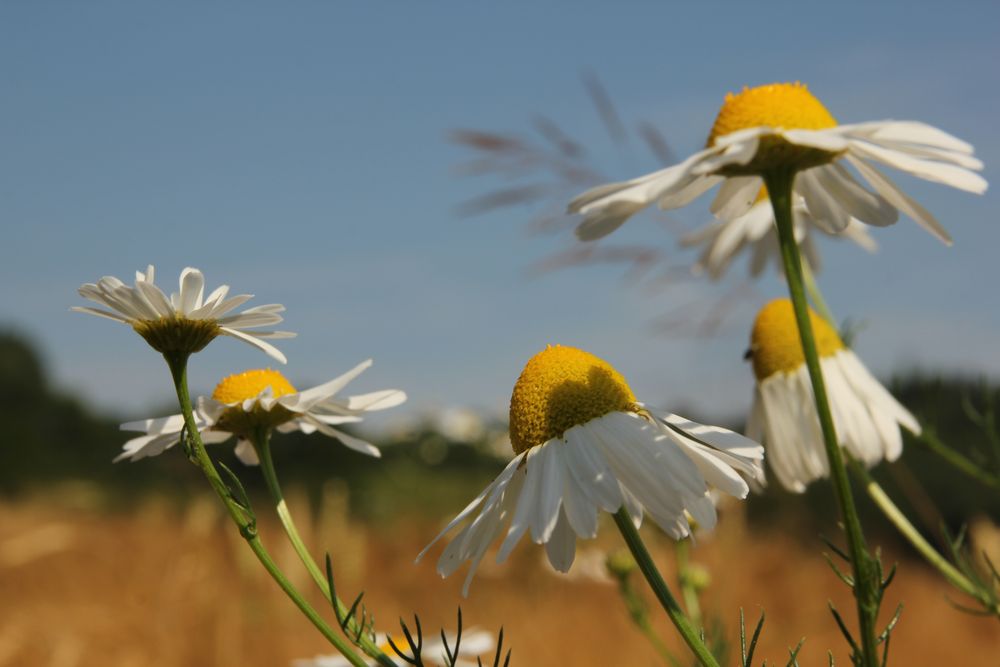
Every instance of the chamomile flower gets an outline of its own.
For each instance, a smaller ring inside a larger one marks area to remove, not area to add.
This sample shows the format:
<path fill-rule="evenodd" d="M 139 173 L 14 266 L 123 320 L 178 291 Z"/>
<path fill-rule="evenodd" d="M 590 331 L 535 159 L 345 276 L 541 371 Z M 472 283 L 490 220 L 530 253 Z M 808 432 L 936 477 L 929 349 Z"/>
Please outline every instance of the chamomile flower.
<path fill-rule="evenodd" d="M 484 631 L 471 630 L 462 633 L 458 648 L 458 660 L 454 663 L 455 667 L 475 667 L 476 663 L 473 659 L 493 649 L 494 639 L 491 633 Z M 445 646 L 441 638 L 426 638 L 421 649 L 421 662 L 428 667 L 447 664 Z M 294 660 L 291 667 L 350 667 L 350 663 L 343 655 L 319 655 L 309 659 Z M 390 643 L 390 636 L 380 632 L 375 638 L 375 642 L 381 651 L 392 658 L 396 654 Z M 405 638 L 396 637 L 391 640 L 400 650 L 409 655 L 409 648 Z M 453 651 L 456 643 L 454 637 L 448 637 L 448 647 Z M 367 658 L 366 662 L 370 665 L 378 665 L 373 659 Z"/>
<path fill-rule="evenodd" d="M 769 302 L 759 313 L 753 328 L 749 353 L 757 381 L 753 404 L 746 431 L 747 436 L 764 443 L 770 468 L 782 486 L 790 491 L 803 492 L 811 481 L 829 476 L 829 466 L 811 384 L 791 303 L 787 298 Z M 882 460 L 894 461 L 902 452 L 901 426 L 916 434 L 921 430 L 917 421 L 871 374 L 826 321 L 810 311 L 811 321 L 839 444 L 853 457 L 870 467 Z"/>
<path fill-rule="evenodd" d="M 236 455 L 246 465 L 257 465 L 259 461 L 250 438 L 258 428 L 275 429 L 281 432 L 300 431 L 307 434 L 318 432 L 338 440 L 347 447 L 375 457 L 381 456 L 379 450 L 371 443 L 345 433 L 333 426 L 361 421 L 363 413 L 393 407 L 405 401 L 405 393 L 398 390 L 385 390 L 337 399 L 336 394 L 371 365 L 373 361 L 367 360 L 346 373 L 321 385 L 300 392 L 278 371 L 268 369 L 252 370 L 224 378 L 216 387 L 211 397 L 199 397 L 194 412 L 195 422 L 205 444 L 223 442 L 235 436 L 237 440 Z M 121 425 L 124 431 L 143 431 L 145 435 L 129 440 L 115 461 L 126 459 L 135 460 L 157 455 L 177 443 L 184 426 L 183 415 L 174 415 L 169 417 L 131 422 Z"/>
<path fill-rule="evenodd" d="M 278 331 L 256 331 L 258 327 L 273 325 L 282 321 L 283 305 L 277 304 L 256 306 L 234 314 L 230 313 L 253 297 L 248 294 L 227 297 L 230 288 L 223 284 L 204 298 L 204 276 L 198 269 L 186 267 L 179 277 L 179 291 L 168 296 L 154 283 L 154 266 L 148 265 L 146 272 L 137 271 L 134 285 L 130 286 L 115 277 L 105 276 L 97 282 L 82 285 L 78 291 L 81 296 L 107 308 L 74 307 L 70 310 L 92 314 L 128 324 L 160 353 L 198 352 L 219 335 L 231 336 L 257 347 L 283 364 L 287 359 L 277 348 L 263 340 L 295 337 L 294 333 Z"/>
<path fill-rule="evenodd" d="M 691 534 L 689 519 L 710 530 L 716 522 L 716 508 L 709 494 L 710 486 L 741 499 L 749 493 L 746 478 L 757 479 L 762 473 L 763 448 L 755 442 L 725 429 L 695 423 L 675 415 L 656 416 L 636 399 L 624 378 L 609 363 L 573 347 L 550 346 L 529 360 L 513 390 L 510 408 L 510 437 L 515 456 L 499 476 L 454 519 L 418 557 L 418 561 L 444 534 L 471 518 L 446 546 L 436 569 L 445 578 L 467 560 L 472 562 L 462 592 L 466 595 L 473 576 L 487 549 L 509 523 L 496 560 L 502 562 L 526 532 L 537 544 L 545 544 L 549 561 L 557 571 L 566 572 L 574 560 L 577 538 L 591 539 L 597 535 L 599 509 L 613 514 L 624 506 L 638 527 L 645 511 L 667 534 L 679 540 Z"/>
<path fill-rule="evenodd" d="M 977 172 L 984 165 L 973 156 L 973 146 L 931 126 L 916 121 L 882 121 L 839 125 L 826 108 L 801 83 L 778 83 L 747 89 L 727 96 L 708 137 L 707 146 L 679 164 L 626 182 L 603 185 L 582 194 L 569 203 L 569 210 L 586 216 L 576 231 L 581 240 L 593 240 L 611 233 L 638 211 L 656 202 L 662 210 L 686 205 L 715 186 L 722 184 L 710 208 L 725 223 L 749 212 L 763 185 L 762 174 L 777 169 L 795 169 L 794 192 L 801 197 L 813 218 L 830 232 L 841 233 L 853 218 L 865 224 L 880 226 L 894 224 L 901 210 L 946 244 L 952 240 L 934 217 L 900 189 L 873 164 L 882 163 L 920 178 L 981 194 L 988 184 Z M 874 193 L 860 184 L 844 165 L 850 165 L 874 189 Z"/>
<path fill-rule="evenodd" d="M 758 277 L 771 261 L 781 270 L 780 249 L 772 206 L 766 195 L 766 188 L 762 190 L 757 200 L 747 212 L 728 221 L 717 220 L 681 238 L 681 244 L 688 247 L 705 246 L 693 269 L 695 273 L 705 272 L 714 280 L 721 278 L 737 255 L 745 249 L 750 253 L 749 271 L 752 277 Z M 805 205 L 804 199 L 797 197 L 793 207 L 793 221 L 796 240 L 811 269 L 819 269 L 821 262 L 814 240 L 815 232 L 836 237 L 825 224 L 811 215 Z M 852 241 L 869 252 L 876 252 L 877 245 L 864 224 L 852 217 L 839 236 Z"/>

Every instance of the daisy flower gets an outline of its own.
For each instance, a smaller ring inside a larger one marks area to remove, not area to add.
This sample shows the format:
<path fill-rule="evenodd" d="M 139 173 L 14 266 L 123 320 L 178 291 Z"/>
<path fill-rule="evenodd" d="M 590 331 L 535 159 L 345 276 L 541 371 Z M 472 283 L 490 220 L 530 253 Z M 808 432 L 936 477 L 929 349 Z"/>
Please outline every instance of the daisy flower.
<path fill-rule="evenodd" d="M 462 660 L 461 658 L 475 658 L 493 649 L 494 641 L 492 634 L 485 631 L 471 630 L 462 634 L 458 649 L 458 660 L 454 663 L 454 667 L 475 667 L 477 663 L 471 660 Z M 432 638 L 424 641 L 421 652 L 422 664 L 429 666 L 446 665 L 445 645 L 440 638 Z M 342 655 L 319 655 L 309 659 L 294 660 L 291 667 L 350 667 L 350 662 Z M 375 642 L 380 650 L 388 656 L 397 655 L 390 643 L 390 636 L 380 632 L 375 638 Z M 409 654 L 406 639 L 391 638 L 393 643 L 403 652 Z M 455 643 L 454 637 L 449 637 L 448 646 L 454 651 Z M 378 665 L 375 660 L 367 657 L 366 662 L 370 665 Z"/>
<path fill-rule="evenodd" d="M 338 440 L 347 447 L 378 458 L 381 454 L 374 445 L 336 429 L 335 425 L 361 421 L 362 413 L 394 407 L 407 400 L 405 393 L 398 390 L 385 390 L 344 398 L 335 398 L 335 394 L 372 364 L 372 360 L 367 360 L 346 373 L 321 385 L 300 392 L 278 371 L 267 369 L 251 370 L 224 378 L 216 387 L 211 397 L 198 397 L 194 417 L 203 441 L 207 444 L 224 442 L 234 436 L 238 438 L 235 453 L 244 464 L 256 465 L 260 462 L 249 437 L 260 428 L 275 429 L 281 432 L 300 431 L 307 434 L 318 432 Z M 174 415 L 169 417 L 131 422 L 122 425 L 121 429 L 127 431 L 142 431 L 145 435 L 127 441 L 116 461 L 127 459 L 132 461 L 159 454 L 177 443 L 184 426 L 183 415 Z"/>
<path fill-rule="evenodd" d="M 705 246 L 693 270 L 696 274 L 705 272 L 714 280 L 720 279 L 736 256 L 746 248 L 751 254 L 749 269 L 751 276 L 758 277 L 771 261 L 782 271 L 780 249 L 773 210 L 765 189 L 762 189 L 756 201 L 748 211 L 728 221 L 717 220 L 681 238 L 681 245 L 689 247 Z M 820 268 L 820 257 L 814 241 L 814 233 L 818 231 L 828 236 L 838 236 L 823 221 L 812 216 L 806 206 L 803 198 L 797 197 L 793 207 L 794 232 L 797 243 L 812 269 Z M 869 252 L 876 252 L 877 245 L 864 224 L 852 218 L 838 235 L 852 241 Z"/>
<path fill-rule="evenodd" d="M 263 340 L 295 337 L 294 333 L 279 331 L 255 331 L 257 327 L 273 325 L 282 321 L 283 305 L 271 304 L 253 307 L 234 314 L 229 313 L 253 297 L 248 294 L 227 297 L 230 288 L 223 284 L 204 298 L 204 277 L 200 270 L 188 267 L 180 273 L 179 291 L 168 296 L 154 283 L 154 266 L 149 264 L 145 273 L 137 270 L 133 287 L 115 277 L 105 276 L 96 283 L 83 284 L 78 291 L 80 295 L 108 309 L 79 306 L 70 310 L 97 315 L 128 324 L 160 353 L 193 353 L 201 350 L 218 335 L 228 335 L 255 346 L 282 363 L 286 363 L 286 358 L 277 348 Z"/>
<path fill-rule="evenodd" d="M 981 195 L 988 184 L 977 172 L 984 165 L 973 156 L 973 146 L 927 124 L 913 121 L 877 121 L 840 126 L 826 108 L 801 83 L 778 83 L 747 89 L 727 96 L 708 137 L 706 147 L 679 164 L 626 182 L 603 185 L 581 194 L 569 204 L 569 211 L 585 215 L 576 232 L 581 240 L 593 240 L 611 233 L 638 211 L 655 202 L 664 210 L 686 205 L 715 186 L 721 184 L 710 210 L 725 223 L 749 212 L 763 184 L 762 174 L 789 168 L 797 171 L 793 192 L 802 198 L 814 219 L 832 232 L 841 233 L 853 218 L 868 225 L 883 226 L 895 223 L 900 210 L 948 245 L 952 239 L 936 219 L 883 174 L 874 163 L 896 168 L 917 177 Z M 865 188 L 845 166 L 850 165 L 875 191 Z"/>
<path fill-rule="evenodd" d="M 530 359 L 513 389 L 510 408 L 510 437 L 515 456 L 499 476 L 454 519 L 417 558 L 421 558 L 433 544 L 459 524 L 471 519 L 453 538 L 438 561 L 437 572 L 446 578 L 465 561 L 472 561 L 462 592 L 466 596 L 473 576 L 488 547 L 508 526 L 496 559 L 501 563 L 527 531 L 537 544 L 545 544 L 549 561 L 559 572 L 567 572 L 574 560 L 577 538 L 590 539 L 596 537 L 599 509 L 613 514 L 624 506 L 638 527 L 645 511 L 670 536 L 680 540 L 691 533 L 690 521 L 696 521 L 702 529 L 713 528 L 717 512 L 708 491 L 711 486 L 742 499 L 749 493 L 746 478 L 757 479 L 762 473 L 763 448 L 755 442 L 725 429 L 695 423 L 675 415 L 656 416 L 637 400 L 623 377 L 612 366 L 595 356 L 573 347 L 550 346 Z"/>
<path fill-rule="evenodd" d="M 802 493 L 810 481 L 829 476 L 829 466 L 808 372 L 791 303 L 786 298 L 769 302 L 759 313 L 752 331 L 749 354 L 757 382 L 746 432 L 748 437 L 764 443 L 770 468 L 785 489 Z M 902 452 L 901 426 L 918 435 L 921 429 L 917 421 L 872 375 L 827 322 L 810 310 L 811 321 L 839 444 L 853 457 L 870 467 L 883 459 L 894 461 Z"/>

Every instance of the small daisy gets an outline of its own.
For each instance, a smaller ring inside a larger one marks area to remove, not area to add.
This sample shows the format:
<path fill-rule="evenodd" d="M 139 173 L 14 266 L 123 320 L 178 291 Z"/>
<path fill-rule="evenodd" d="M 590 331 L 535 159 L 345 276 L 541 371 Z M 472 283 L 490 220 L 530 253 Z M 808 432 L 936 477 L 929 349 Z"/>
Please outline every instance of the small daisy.
<path fill-rule="evenodd" d="M 586 217 L 576 230 L 580 240 L 593 240 L 611 233 L 638 211 L 655 202 L 662 210 L 684 206 L 716 185 L 722 185 L 710 208 L 724 223 L 749 212 L 763 184 L 761 175 L 776 169 L 796 169 L 794 192 L 802 198 L 813 217 L 835 233 L 842 232 L 853 218 L 870 225 L 883 226 L 895 223 L 900 210 L 948 245 L 952 239 L 934 217 L 887 178 L 873 163 L 881 163 L 922 178 L 981 195 L 988 184 L 977 172 L 983 164 L 972 155 L 974 147 L 934 127 L 915 121 L 884 121 L 839 125 L 825 107 L 801 83 L 776 83 L 728 94 L 708 137 L 707 147 L 679 164 L 629 181 L 603 185 L 583 193 L 569 204 L 569 211 L 582 213 Z M 844 166 L 849 164 L 876 192 L 868 191 Z"/>
<path fill-rule="evenodd" d="M 235 452 L 238 458 L 247 465 L 257 465 L 259 461 L 255 450 L 249 439 L 255 430 L 263 427 L 285 432 L 300 431 L 307 434 L 318 432 L 338 440 L 347 447 L 378 458 L 381 454 L 374 445 L 336 429 L 334 425 L 359 422 L 363 413 L 397 406 L 406 400 L 405 392 L 397 390 L 386 390 L 340 399 L 334 395 L 373 363 L 368 359 L 345 374 L 314 388 L 298 392 L 280 372 L 269 369 L 248 371 L 224 378 L 216 387 L 211 397 L 199 397 L 194 412 L 195 421 L 205 444 L 223 442 L 234 436 L 238 438 Z M 121 430 L 147 433 L 125 443 L 123 451 L 115 460 L 136 460 L 160 454 L 178 442 L 184 423 L 182 414 L 169 417 L 132 422 L 121 425 Z"/>
<path fill-rule="evenodd" d="M 458 658 L 453 667 L 475 667 L 476 662 L 469 660 L 461 660 L 462 657 L 475 658 L 493 649 L 494 641 L 492 634 L 485 631 L 472 630 L 463 633 L 458 648 Z M 429 666 L 446 665 L 445 645 L 438 637 L 424 640 L 421 652 L 422 664 Z M 350 667 L 350 662 L 342 655 L 319 655 L 309 659 L 293 660 L 292 667 Z M 376 635 L 375 641 L 379 649 L 385 654 L 391 657 L 397 655 L 390 643 L 390 636 L 382 633 Z M 410 656 L 409 646 L 404 637 L 392 637 L 392 642 L 403 652 Z M 454 637 L 448 637 L 448 646 L 452 651 L 455 646 Z M 367 658 L 366 663 L 370 665 L 378 665 L 375 660 Z"/>
<path fill-rule="evenodd" d="M 770 467 L 783 488 L 802 493 L 811 481 L 829 476 L 829 466 L 813 394 L 791 302 L 785 298 L 769 302 L 759 313 L 752 332 L 749 354 L 757 381 L 753 404 L 746 431 L 748 437 L 764 443 Z M 871 374 L 826 321 L 810 311 L 811 321 L 839 444 L 853 457 L 870 467 L 882 460 L 894 461 L 902 452 L 901 426 L 918 435 L 921 429 L 917 421 Z"/>
<path fill-rule="evenodd" d="M 782 271 L 780 249 L 772 206 L 766 194 L 766 189 L 762 189 L 757 200 L 749 211 L 728 221 L 715 221 L 681 238 L 681 244 L 688 247 L 704 246 L 701 256 L 693 268 L 695 273 L 705 272 L 714 280 L 720 279 L 738 254 L 745 249 L 749 249 L 751 256 L 749 267 L 751 276 L 758 277 L 771 261 Z M 810 267 L 817 270 L 820 266 L 820 257 L 813 239 L 816 230 L 828 235 L 837 237 L 822 221 L 813 217 L 805 206 L 804 198 L 797 197 L 793 209 L 794 233 L 802 252 Z M 865 225 L 852 217 L 847 225 L 839 235 L 855 243 L 869 252 L 877 251 L 877 243 L 870 235 Z"/>
<path fill-rule="evenodd" d="M 713 528 L 717 512 L 709 494 L 709 485 L 741 499 L 749 493 L 746 478 L 757 479 L 762 473 L 763 447 L 726 429 L 694 423 L 676 415 L 656 416 L 638 402 L 623 377 L 609 364 L 591 354 L 571 347 L 550 346 L 529 360 L 513 390 L 510 409 L 510 437 L 516 456 L 498 477 L 452 521 L 418 557 L 418 561 L 434 543 L 466 519 L 472 518 L 453 538 L 438 561 L 437 572 L 446 578 L 468 559 L 472 563 L 462 591 L 466 596 L 474 573 L 490 544 L 508 527 L 496 560 L 501 563 L 527 531 L 538 544 L 545 544 L 550 563 L 560 572 L 567 572 L 574 559 L 577 537 L 588 539 L 596 537 L 599 509 L 613 514 L 624 506 L 638 527 L 645 511 L 670 536 L 680 540 L 691 533 L 689 521 L 696 521 L 702 529 Z"/>
<path fill-rule="evenodd" d="M 251 344 L 282 363 L 286 363 L 286 358 L 277 348 L 263 340 L 295 337 L 294 333 L 278 331 L 254 331 L 257 327 L 273 325 L 282 321 L 283 306 L 279 304 L 256 306 L 235 314 L 226 315 L 252 298 L 248 293 L 227 298 L 229 287 L 223 284 L 204 299 L 204 277 L 200 270 L 188 267 L 180 273 L 179 291 L 168 296 L 154 283 L 154 267 L 149 265 L 145 273 L 137 271 L 134 286 L 127 285 L 116 277 L 105 276 L 95 284 L 83 284 L 78 291 L 80 295 L 111 310 L 89 307 L 74 307 L 70 310 L 93 314 L 128 324 L 156 350 L 163 353 L 200 351 L 218 335 L 227 335 Z"/>

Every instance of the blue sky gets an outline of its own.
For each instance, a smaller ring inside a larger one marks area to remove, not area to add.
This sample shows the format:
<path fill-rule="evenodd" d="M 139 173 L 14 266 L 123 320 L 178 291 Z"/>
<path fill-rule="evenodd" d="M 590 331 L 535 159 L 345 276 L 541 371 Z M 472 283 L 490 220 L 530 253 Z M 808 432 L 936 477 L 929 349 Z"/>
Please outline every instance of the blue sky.
<path fill-rule="evenodd" d="M 664 289 L 627 283 L 621 266 L 596 265 L 533 276 L 531 265 L 573 244 L 570 234 L 539 237 L 526 232 L 536 208 L 513 207 L 470 218 L 455 214 L 459 203 L 507 184 L 498 178 L 461 176 L 456 167 L 472 155 L 446 138 L 455 128 L 477 128 L 531 135 L 531 117 L 544 113 L 590 149 L 595 164 L 618 180 L 658 166 L 634 139 L 623 148 L 610 141 L 580 81 L 583 71 L 598 75 L 630 129 L 640 119 L 656 125 L 678 156 L 700 148 L 725 92 L 747 85 L 802 79 L 844 123 L 888 118 L 925 120 L 974 143 L 992 182 L 1000 159 L 997 25 L 1000 9 L 995 3 L 770 3 L 459 3 L 52 3 L 0 4 L 0 225 L 0 326 L 25 333 L 41 347 L 57 383 L 124 417 L 137 417 L 170 398 L 163 362 L 125 327 L 70 312 L 78 285 L 109 274 L 127 278 L 150 262 L 157 266 L 158 282 L 170 287 L 187 264 L 204 269 L 210 287 L 222 283 L 288 307 L 286 326 L 300 336 L 281 345 L 291 361 L 284 372 L 300 387 L 329 378 L 372 356 L 377 362 L 355 385 L 361 391 L 393 386 L 408 390 L 411 411 L 460 404 L 502 413 L 523 362 L 548 342 L 578 345 L 613 362 L 647 403 L 711 413 L 743 411 L 749 405 L 751 374 L 741 359 L 754 309 L 784 290 L 774 275 L 755 283 L 725 325 L 708 338 L 658 335 L 656 318 L 690 303 L 714 304 L 727 288 L 693 280 Z M 874 233 L 882 248 L 875 257 L 842 243 L 825 243 L 822 285 L 836 313 L 865 323 L 856 348 L 871 368 L 882 377 L 911 367 L 1000 375 L 1000 310 L 997 297 L 1000 205 L 993 190 L 981 198 L 900 176 L 897 180 L 951 230 L 956 245 L 947 249 L 908 220 Z M 195 391 L 208 390 L 223 374 L 269 364 L 269 359 L 235 341 L 220 340 L 197 357 L 191 376 Z M 691 260 L 651 217 L 629 223 L 612 242 L 646 244 L 681 262 Z M 707 197 L 672 218 L 689 228 L 707 220 Z"/>

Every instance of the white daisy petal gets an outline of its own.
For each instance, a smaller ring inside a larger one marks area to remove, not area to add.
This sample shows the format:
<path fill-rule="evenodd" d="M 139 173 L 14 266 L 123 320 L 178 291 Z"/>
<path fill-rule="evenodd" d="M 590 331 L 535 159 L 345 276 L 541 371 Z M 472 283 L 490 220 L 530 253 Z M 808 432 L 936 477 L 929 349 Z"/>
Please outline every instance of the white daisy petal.
<path fill-rule="evenodd" d="M 498 488 L 502 491 L 521 463 L 522 457 L 515 457 L 504 469 L 499 476 L 475 498 L 435 537 L 433 541 L 424 548 L 416 558 L 416 562 L 419 562 L 430 548 L 434 544 L 475 511 L 486 497 Z"/>
<path fill-rule="evenodd" d="M 241 333 L 240 329 L 275 324 L 283 320 L 278 314 L 284 310 L 283 306 L 275 304 L 253 308 L 219 319 L 222 314 L 229 312 L 249 299 L 249 294 L 225 299 L 230 287 L 224 285 L 212 291 L 207 300 L 203 299 L 205 283 L 202 272 L 190 267 L 183 269 L 179 279 L 179 291 L 168 297 L 153 281 L 155 272 L 151 264 L 145 272 L 137 271 L 134 285 L 130 287 L 115 277 L 105 276 L 95 284 L 83 284 L 78 291 L 81 296 L 110 309 L 74 308 L 75 310 L 122 322 L 133 326 L 157 350 L 163 352 L 177 351 L 179 345 L 188 346 L 190 352 L 199 351 L 220 332 L 251 344 L 284 363 L 284 357 L 275 347 L 259 340 L 263 338 L 281 338 L 291 335 L 284 332 L 263 332 Z M 218 325 L 217 331 L 202 323 Z"/>
<path fill-rule="evenodd" d="M 792 492 L 803 492 L 811 481 L 828 476 L 829 466 L 808 371 L 801 357 L 796 366 L 767 366 L 775 359 L 795 360 L 795 355 L 788 357 L 787 348 L 791 344 L 801 349 L 791 304 L 787 299 L 778 299 L 766 305 L 758 316 L 752 335 L 755 373 L 758 379 L 747 435 L 753 437 L 762 434 L 768 463 L 781 485 Z M 853 352 L 839 343 L 835 329 L 812 313 L 813 326 L 820 345 L 820 363 L 827 390 L 830 409 L 839 445 L 854 458 L 870 467 L 884 459 L 893 460 L 900 455 L 902 446 L 900 426 L 919 431 L 919 424 L 868 371 Z"/>
<path fill-rule="evenodd" d="M 539 447 L 539 454 L 535 460 L 540 471 L 538 485 L 540 495 L 536 502 L 536 508 L 530 527 L 533 540 L 537 543 L 544 543 L 548 541 L 559 517 L 564 487 L 564 473 L 565 465 L 562 452 L 561 441 L 551 441 Z"/>
<path fill-rule="evenodd" d="M 263 351 L 271 357 L 283 364 L 287 364 L 287 359 L 283 353 L 276 347 L 259 339 L 259 337 L 226 327 L 221 327 L 220 332 L 243 341 Z"/>
<path fill-rule="evenodd" d="M 72 311 L 90 314 L 124 323 L 128 323 L 129 319 L 127 318 L 112 312 L 85 306 L 76 306 L 69 309 Z"/>
<path fill-rule="evenodd" d="M 796 225 L 795 236 L 814 266 L 820 262 L 816 244 L 807 230 L 814 227 L 831 235 L 844 234 L 870 251 L 875 245 L 871 238 L 857 231 L 859 225 L 891 226 L 901 210 L 948 244 L 951 239 L 932 216 L 865 161 L 884 163 L 921 178 L 981 195 L 989 186 L 979 173 L 983 167 L 971 145 L 939 129 L 914 121 L 882 121 L 840 125 L 802 83 L 777 83 L 744 90 L 727 96 L 708 137 L 707 146 L 678 164 L 628 181 L 596 187 L 573 199 L 568 210 L 586 215 L 576 234 L 584 241 L 610 234 L 636 212 L 656 200 L 664 210 L 685 205 L 724 180 L 711 211 L 725 223 L 684 239 L 684 245 L 707 245 L 695 268 L 707 270 L 712 278 L 720 277 L 737 253 L 744 248 L 751 249 L 751 276 L 760 274 L 776 241 L 772 234 L 752 238 L 741 216 L 751 209 L 749 180 L 781 167 L 797 172 L 796 192 L 804 198 L 803 226 Z M 876 192 L 869 192 L 839 164 L 843 159 L 855 165 Z M 750 120 L 761 125 L 748 126 Z"/>
<path fill-rule="evenodd" d="M 180 315 L 185 315 L 201 306 L 204 288 L 204 276 L 200 271 L 191 267 L 186 267 L 182 272 L 180 278 L 180 286 L 178 298 L 175 302 L 175 307 Z"/>
<path fill-rule="evenodd" d="M 279 399 L 282 405 L 291 410 L 307 410 L 317 403 L 333 396 L 374 364 L 372 359 L 367 359 L 345 373 L 329 381 L 311 389 L 291 395 L 284 396 Z"/>
<path fill-rule="evenodd" d="M 569 444 L 564 448 L 567 461 L 567 470 L 564 476 L 564 487 L 562 500 L 565 516 L 575 533 L 588 540 L 596 536 L 598 524 L 598 506 L 593 500 L 587 488 L 579 482 L 573 470 L 574 466 L 571 460 L 578 457 L 578 448 Z"/>
<path fill-rule="evenodd" d="M 572 450 L 572 455 L 567 457 L 570 473 L 580 488 L 584 490 L 595 505 L 606 512 L 615 513 L 621 506 L 623 501 L 618 482 L 603 456 L 590 430 L 579 427 L 574 427 L 566 432 L 564 436 Z"/>
<path fill-rule="evenodd" d="M 952 238 L 936 218 L 920 205 L 905 194 L 886 176 L 873 166 L 849 155 L 847 159 L 872 186 L 881 195 L 893 205 L 906 214 L 940 240 L 947 245 L 952 245 Z"/>
<path fill-rule="evenodd" d="M 542 491 L 539 487 L 541 479 L 541 468 L 533 461 L 539 456 L 541 447 L 536 447 L 529 450 L 524 459 L 525 477 L 508 531 L 501 545 L 496 558 L 498 563 L 503 562 L 509 555 L 520 539 L 528 529 L 535 511 L 535 507 Z"/>
<path fill-rule="evenodd" d="M 347 434 L 339 430 L 326 425 L 317 420 L 310 420 L 317 430 L 325 435 L 336 439 L 349 448 L 354 450 L 376 458 L 380 458 L 381 454 L 380 450 L 370 443 L 362 439 Z"/>
<path fill-rule="evenodd" d="M 406 401 L 407 395 L 403 391 L 392 389 L 394 390 L 385 390 L 349 397 L 347 401 L 347 409 L 351 410 L 366 411 L 373 411 L 382 410 L 397 406 Z"/>
<path fill-rule="evenodd" d="M 161 289 L 151 282 L 136 281 L 136 289 L 142 293 L 148 303 L 150 303 L 159 317 L 169 317 L 174 316 L 175 312 L 168 299 Z"/>
<path fill-rule="evenodd" d="M 631 391 L 606 363 L 580 350 L 558 346 L 547 348 L 532 359 L 521 374 L 511 400 L 511 442 L 518 454 L 504 472 L 513 476 L 504 489 L 495 481 L 459 514 L 444 532 L 466 523 L 444 550 L 438 571 L 447 576 L 464 560 L 470 563 L 464 591 L 490 542 L 499 539 L 496 561 L 502 564 L 526 533 L 545 546 L 549 561 L 557 571 L 567 571 L 573 563 L 577 539 L 593 539 L 598 531 L 598 508 L 613 513 L 624 508 L 637 528 L 646 512 L 666 532 L 679 540 L 692 532 L 687 517 L 692 516 L 703 528 L 712 528 L 717 517 L 701 467 L 725 486 L 720 490 L 745 495 L 746 485 L 734 467 L 754 473 L 759 470 L 760 447 L 731 432 L 670 416 L 673 428 L 687 427 L 716 443 L 683 442 L 664 432 L 667 427 L 648 416 L 640 404 L 618 409 L 579 422 L 559 434 L 548 431 L 547 420 L 567 414 L 580 414 L 571 406 L 600 404 L 610 397 L 620 406 L 620 391 Z M 538 396 L 544 395 L 544 420 L 538 421 Z M 566 392 L 565 388 L 579 384 L 583 389 Z M 608 377 L 607 383 L 595 382 L 594 377 Z"/>
<path fill-rule="evenodd" d="M 689 183 L 679 189 L 674 190 L 671 194 L 660 196 L 657 200 L 657 206 L 662 210 L 669 210 L 685 206 L 693 201 L 709 190 L 725 180 L 723 177 L 715 176 L 704 176 L 691 179 Z"/>
<path fill-rule="evenodd" d="M 810 147 L 833 153 L 837 153 L 846 150 L 849 144 L 848 140 L 838 132 L 826 130 L 785 130 L 779 134 L 789 142 L 797 145 Z"/>
<path fill-rule="evenodd" d="M 849 215 L 861 222 L 877 226 L 893 225 L 898 219 L 898 210 L 880 195 L 870 192 L 854 180 L 850 173 L 839 164 L 835 163 L 810 170 L 819 185 L 828 191 L 836 199 Z"/>
<path fill-rule="evenodd" d="M 710 211 L 719 219 L 725 222 L 731 221 L 746 214 L 753 205 L 763 185 L 763 181 L 758 177 L 753 176 L 749 177 L 736 177 L 727 179 L 724 183 L 710 206 Z"/>
<path fill-rule="evenodd" d="M 911 174 L 919 178 L 948 185 L 955 188 L 977 194 L 985 192 L 988 186 L 987 181 L 982 177 L 967 169 L 954 165 L 917 158 L 902 151 L 890 149 L 860 140 L 853 140 L 851 144 L 851 153 L 856 156 L 878 161 Z"/>
<path fill-rule="evenodd" d="M 828 231 L 835 234 L 844 230 L 850 222 L 850 216 L 839 201 L 820 183 L 815 173 L 816 169 L 798 172 L 795 182 L 795 191 L 803 197 L 807 207 L 817 222 L 824 226 Z"/>
<path fill-rule="evenodd" d="M 200 396 L 196 399 L 195 421 L 204 443 L 220 442 L 236 435 L 238 439 L 235 455 L 248 466 L 260 463 L 243 425 L 257 423 L 260 427 L 285 433 L 298 430 L 306 434 L 317 432 L 339 441 L 346 447 L 377 458 L 382 454 L 373 444 L 332 427 L 336 425 L 361 421 L 361 417 L 366 411 L 383 409 L 402 402 L 406 396 L 397 390 L 385 390 L 343 400 L 335 399 L 335 393 L 370 365 L 372 360 L 367 360 L 347 373 L 317 387 L 298 393 L 279 372 L 270 369 L 249 371 L 223 379 L 212 394 L 220 398 Z M 170 446 L 151 439 L 161 436 L 176 440 L 185 426 L 180 414 L 168 417 L 130 422 L 122 425 L 122 430 L 143 431 L 150 440 L 126 443 L 125 453 L 118 458 L 138 458 L 159 453 Z M 234 411 L 243 413 L 229 419 L 225 415 Z M 229 432 L 235 423 L 241 430 Z"/>
<path fill-rule="evenodd" d="M 568 572 L 575 558 L 576 535 L 570 525 L 564 512 L 560 512 L 556 523 L 549 539 L 545 544 L 549 561 L 555 570 L 563 573 Z"/>
<path fill-rule="evenodd" d="M 724 150 L 708 157 L 692 168 L 692 173 L 703 176 L 714 174 L 725 167 L 732 165 L 742 165 L 748 163 L 755 156 L 759 142 L 758 137 L 754 136 L 745 139 L 735 140 L 728 144 Z"/>
<path fill-rule="evenodd" d="M 934 147 L 963 154 L 972 154 L 974 146 L 939 129 L 921 122 L 913 121 L 885 121 L 880 123 L 872 124 L 876 126 L 869 136 L 871 140 L 879 142 L 885 141 L 918 144 Z"/>
<path fill-rule="evenodd" d="M 260 461 L 256 451 L 250 441 L 244 439 L 240 439 L 237 444 L 234 451 L 238 459 L 244 464 L 250 466 L 254 466 L 259 465 Z"/>

